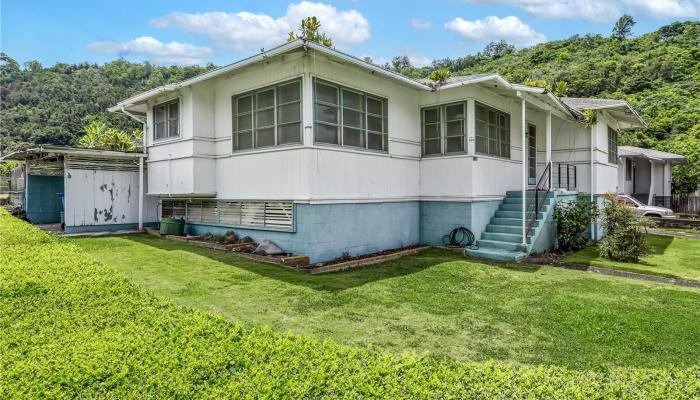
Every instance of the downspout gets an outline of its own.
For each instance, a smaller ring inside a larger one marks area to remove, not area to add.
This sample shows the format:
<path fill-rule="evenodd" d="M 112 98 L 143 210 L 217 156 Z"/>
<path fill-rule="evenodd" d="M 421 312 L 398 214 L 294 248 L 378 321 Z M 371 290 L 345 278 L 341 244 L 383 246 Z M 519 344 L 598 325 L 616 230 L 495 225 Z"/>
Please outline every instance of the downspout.
<path fill-rule="evenodd" d="M 527 167 L 526 162 L 527 162 L 526 129 L 526 103 L 523 95 L 518 90 L 517 94 L 521 99 L 521 136 L 522 158 L 521 162 L 522 166 L 522 183 L 521 187 L 522 193 L 522 244 L 527 246 L 526 229 L 526 215 L 527 175 Z"/>
<path fill-rule="evenodd" d="M 595 142 L 594 135 L 594 131 L 597 125 L 592 125 L 590 128 L 590 156 L 589 154 L 590 162 L 590 178 L 589 176 L 590 184 L 590 201 L 593 202 L 595 201 L 594 188 L 595 183 L 594 174 L 594 146 Z M 592 217 L 590 226 L 591 232 L 591 240 L 595 241 L 596 239 L 595 221 Z"/>

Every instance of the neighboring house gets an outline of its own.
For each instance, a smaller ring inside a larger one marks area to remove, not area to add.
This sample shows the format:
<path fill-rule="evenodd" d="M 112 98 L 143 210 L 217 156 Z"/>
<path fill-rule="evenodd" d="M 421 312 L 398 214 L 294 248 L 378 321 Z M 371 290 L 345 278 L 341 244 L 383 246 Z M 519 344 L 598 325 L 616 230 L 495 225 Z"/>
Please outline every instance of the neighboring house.
<path fill-rule="evenodd" d="M 440 245 L 445 234 L 462 225 L 474 233 L 482 249 L 469 254 L 502 259 L 516 259 L 531 251 L 553 247 L 551 204 L 578 192 L 598 195 L 617 190 L 617 130 L 644 127 L 639 115 L 616 108 L 597 109 L 597 121 L 590 128 L 583 124 L 581 110 L 566 104 L 579 99 L 560 99 L 543 89 L 510 83 L 497 74 L 452 77 L 436 90 L 427 83 L 416 81 L 319 44 L 297 40 L 176 84 L 167 85 L 135 95 L 109 109 L 143 121 L 146 139 L 148 174 L 147 197 L 161 200 L 160 215 L 186 217 L 188 233 L 221 232 L 231 229 L 258 240 L 270 239 L 289 252 L 309 255 L 312 263 L 332 259 L 347 252 L 353 255 L 422 243 Z M 553 190 L 537 221 L 531 221 L 521 194 L 541 181 L 540 188 L 548 189 L 550 172 Z"/>
<path fill-rule="evenodd" d="M 156 224 L 158 199 L 141 196 L 142 183 L 145 178 L 142 161 L 146 154 L 142 153 L 95 150 L 60 146 L 41 145 L 37 147 L 14 152 L 2 157 L 2 161 L 11 160 L 23 162 L 12 172 L 13 188 L 19 195 L 13 202 L 21 206 L 30 222 L 38 224 L 51 224 L 61 222 L 61 213 L 64 213 L 65 233 L 132 229 Z"/>
<path fill-rule="evenodd" d="M 671 196 L 672 184 L 672 165 L 687 163 L 686 158 L 680 155 L 661 151 L 630 146 L 619 146 L 619 152 L 620 162 L 618 172 L 618 192 L 631 195 L 640 201 L 648 205 L 654 205 L 653 196 Z"/>

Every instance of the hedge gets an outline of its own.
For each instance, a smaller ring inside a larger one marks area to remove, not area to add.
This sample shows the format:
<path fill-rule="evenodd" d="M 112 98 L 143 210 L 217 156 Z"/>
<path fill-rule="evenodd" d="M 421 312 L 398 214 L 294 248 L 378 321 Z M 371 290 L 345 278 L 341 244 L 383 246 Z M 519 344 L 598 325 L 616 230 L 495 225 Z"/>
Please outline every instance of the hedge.
<path fill-rule="evenodd" d="M 146 293 L 119 273 L 97 262 L 77 247 L 46 234 L 0 210 L 0 398 L 393 398 L 581 398 L 700 398 L 700 367 L 677 369 L 649 369 L 617 368 L 595 371 L 579 371 L 553 366 L 516 366 L 491 362 L 465 363 L 431 357 L 395 356 L 374 348 L 358 348 L 302 336 L 278 333 L 264 327 L 244 327 L 214 315 L 185 309 Z"/>

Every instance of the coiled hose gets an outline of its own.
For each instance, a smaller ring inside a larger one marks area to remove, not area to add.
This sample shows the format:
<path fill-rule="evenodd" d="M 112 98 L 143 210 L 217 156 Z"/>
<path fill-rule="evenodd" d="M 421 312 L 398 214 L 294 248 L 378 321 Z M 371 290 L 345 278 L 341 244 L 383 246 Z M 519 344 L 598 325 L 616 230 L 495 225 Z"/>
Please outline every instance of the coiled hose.
<path fill-rule="evenodd" d="M 475 244 L 475 236 L 471 231 L 464 227 L 459 227 L 454 229 L 448 234 L 442 237 L 442 241 L 445 246 L 461 247 L 463 248 L 467 247 L 475 250 L 479 248 L 477 244 Z"/>

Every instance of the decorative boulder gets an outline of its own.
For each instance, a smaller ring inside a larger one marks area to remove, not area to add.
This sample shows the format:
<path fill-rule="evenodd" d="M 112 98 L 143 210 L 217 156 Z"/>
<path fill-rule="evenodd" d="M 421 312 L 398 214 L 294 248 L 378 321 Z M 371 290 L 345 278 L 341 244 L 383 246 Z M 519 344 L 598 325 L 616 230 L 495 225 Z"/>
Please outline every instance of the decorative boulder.
<path fill-rule="evenodd" d="M 233 244 L 237 243 L 238 239 L 238 238 L 235 232 L 231 230 L 225 232 L 225 242 L 228 244 Z"/>
<path fill-rule="evenodd" d="M 251 237 L 247 236 L 245 236 L 241 238 L 238 243 L 254 243 L 254 241 Z"/>
<path fill-rule="evenodd" d="M 258 246 L 255 251 L 256 254 L 263 255 L 277 255 L 286 254 L 283 250 L 269 240 L 263 240 Z"/>

